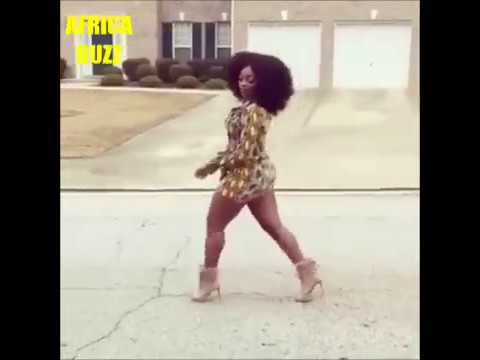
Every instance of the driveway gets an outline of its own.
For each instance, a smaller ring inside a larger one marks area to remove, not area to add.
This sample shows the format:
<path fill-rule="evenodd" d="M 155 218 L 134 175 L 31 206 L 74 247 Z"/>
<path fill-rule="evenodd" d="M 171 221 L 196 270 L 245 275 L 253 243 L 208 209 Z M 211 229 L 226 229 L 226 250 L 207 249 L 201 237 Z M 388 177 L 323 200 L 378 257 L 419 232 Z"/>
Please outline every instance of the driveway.
<path fill-rule="evenodd" d="M 419 188 L 419 111 L 403 92 L 385 91 L 342 92 L 327 94 L 314 90 L 298 92 L 292 99 L 289 107 L 275 121 L 268 138 L 269 151 L 278 169 L 277 188 L 341 189 Z M 236 104 L 235 100 L 229 93 L 222 93 L 167 122 L 153 128 L 133 138 L 127 142 L 93 159 L 62 159 L 61 164 L 61 181 L 63 189 L 149 189 L 214 188 L 219 178 L 215 176 L 202 181 L 193 178 L 193 170 L 225 147 L 226 137 L 223 121 L 230 108 Z"/>

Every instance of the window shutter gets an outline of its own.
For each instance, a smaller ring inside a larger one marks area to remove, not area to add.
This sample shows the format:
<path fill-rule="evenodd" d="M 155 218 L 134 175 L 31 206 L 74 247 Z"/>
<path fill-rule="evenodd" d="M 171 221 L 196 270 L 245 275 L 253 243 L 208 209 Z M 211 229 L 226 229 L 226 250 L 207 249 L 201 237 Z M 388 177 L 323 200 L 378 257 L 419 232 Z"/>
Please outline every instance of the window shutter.
<path fill-rule="evenodd" d="M 215 32 L 216 24 L 214 23 L 206 23 L 206 58 L 209 59 L 214 59 L 215 57 L 215 50 L 216 46 L 215 41 Z"/>
<path fill-rule="evenodd" d="M 202 57 L 202 24 L 200 23 L 193 23 L 192 30 L 192 35 L 193 45 L 192 43 L 193 51 L 193 59 L 201 59 Z"/>
<path fill-rule="evenodd" d="M 172 23 L 162 23 L 162 54 L 163 58 L 172 58 L 173 53 L 172 50 Z"/>

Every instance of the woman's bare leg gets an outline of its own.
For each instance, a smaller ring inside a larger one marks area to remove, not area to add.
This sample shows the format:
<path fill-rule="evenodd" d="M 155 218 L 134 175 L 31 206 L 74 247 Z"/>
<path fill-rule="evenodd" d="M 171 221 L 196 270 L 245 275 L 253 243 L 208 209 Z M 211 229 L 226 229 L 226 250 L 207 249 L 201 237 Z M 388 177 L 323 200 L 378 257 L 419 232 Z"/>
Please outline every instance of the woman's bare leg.
<path fill-rule="evenodd" d="M 285 253 L 293 264 L 296 264 L 305 259 L 303 255 L 295 236 L 282 224 L 278 213 L 278 209 L 275 196 L 273 191 L 270 191 L 259 197 L 254 199 L 248 203 L 249 210 L 261 226 L 276 242 Z"/>
<path fill-rule="evenodd" d="M 205 243 L 205 251 L 204 266 L 208 268 L 217 267 L 219 259 L 225 243 L 225 236 L 224 231 L 227 226 L 240 212 L 244 205 L 236 202 L 233 200 L 222 196 L 221 191 L 217 190 L 213 195 L 207 218 L 207 235 Z"/>

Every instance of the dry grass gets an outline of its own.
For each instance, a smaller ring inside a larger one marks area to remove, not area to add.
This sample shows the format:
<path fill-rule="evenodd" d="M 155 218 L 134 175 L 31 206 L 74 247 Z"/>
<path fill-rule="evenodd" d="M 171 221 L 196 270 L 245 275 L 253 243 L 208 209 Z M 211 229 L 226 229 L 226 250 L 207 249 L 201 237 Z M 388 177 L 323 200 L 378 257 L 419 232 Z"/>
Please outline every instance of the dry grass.
<path fill-rule="evenodd" d="M 203 94 L 174 94 L 139 92 L 61 89 L 61 158 L 74 158 L 95 157 L 164 122 L 175 117 L 188 110 L 210 99 L 213 95 Z"/>

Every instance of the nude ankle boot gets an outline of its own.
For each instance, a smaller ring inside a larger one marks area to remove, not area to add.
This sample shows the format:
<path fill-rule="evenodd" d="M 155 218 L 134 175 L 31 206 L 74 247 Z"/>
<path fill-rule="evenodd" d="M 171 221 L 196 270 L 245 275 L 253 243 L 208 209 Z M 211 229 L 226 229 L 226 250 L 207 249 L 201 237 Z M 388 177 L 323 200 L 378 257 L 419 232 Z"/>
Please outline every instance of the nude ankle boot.
<path fill-rule="evenodd" d="M 313 259 L 304 259 L 296 264 L 297 274 L 300 280 L 301 284 L 301 290 L 299 295 L 294 299 L 298 302 L 308 302 L 314 299 L 312 293 L 316 285 L 320 285 L 322 291 L 321 294 L 323 297 L 324 291 L 322 281 L 318 276 L 317 271 L 317 265 Z"/>
<path fill-rule="evenodd" d="M 221 296 L 219 283 L 218 282 L 218 272 L 217 268 L 205 268 L 204 266 L 200 266 L 199 281 L 199 288 L 195 295 L 192 298 L 193 301 L 200 302 L 204 302 L 210 300 L 210 296 L 212 292 L 217 291 L 219 298 Z"/>

